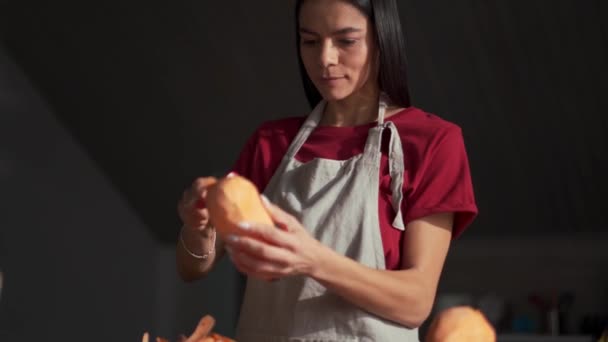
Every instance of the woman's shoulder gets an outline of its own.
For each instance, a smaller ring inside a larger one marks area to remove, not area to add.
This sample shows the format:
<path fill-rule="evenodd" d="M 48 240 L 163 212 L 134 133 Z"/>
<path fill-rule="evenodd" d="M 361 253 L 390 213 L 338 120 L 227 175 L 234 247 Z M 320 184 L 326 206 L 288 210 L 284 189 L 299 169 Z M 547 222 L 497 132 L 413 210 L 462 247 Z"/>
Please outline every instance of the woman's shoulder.
<path fill-rule="evenodd" d="M 234 171 L 252 180 L 258 187 L 258 189 L 263 189 L 278 166 L 283 156 L 288 149 L 289 144 L 306 118 L 304 117 L 289 117 L 265 121 L 258 125 L 247 141 L 233 167 Z"/>
<path fill-rule="evenodd" d="M 428 112 L 416 107 L 408 107 L 387 118 L 394 123 L 402 139 L 410 140 L 415 139 L 421 142 L 431 143 L 434 141 L 441 140 L 447 136 L 458 138 L 462 135 L 461 127 L 455 123 L 442 118 L 436 114 Z"/>
<path fill-rule="evenodd" d="M 411 106 L 400 111 L 388 118 L 388 120 L 392 121 L 399 130 L 417 131 L 421 133 L 432 135 L 447 131 L 459 131 L 461 130 L 460 126 L 453 122 L 447 120 L 435 114 L 416 107 Z"/>

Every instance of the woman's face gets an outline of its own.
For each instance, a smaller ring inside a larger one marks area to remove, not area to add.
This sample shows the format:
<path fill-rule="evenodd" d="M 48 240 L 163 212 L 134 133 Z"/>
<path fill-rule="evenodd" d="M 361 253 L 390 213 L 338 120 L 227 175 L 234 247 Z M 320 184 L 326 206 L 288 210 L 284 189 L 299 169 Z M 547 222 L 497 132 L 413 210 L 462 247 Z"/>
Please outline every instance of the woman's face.
<path fill-rule="evenodd" d="M 308 75 L 324 99 L 331 101 L 343 100 L 353 94 L 367 90 L 375 90 L 376 84 L 375 60 L 376 50 L 371 24 L 365 15 L 356 8 L 345 1 L 335 0 L 308 0 L 303 3 L 299 13 L 301 57 Z"/>

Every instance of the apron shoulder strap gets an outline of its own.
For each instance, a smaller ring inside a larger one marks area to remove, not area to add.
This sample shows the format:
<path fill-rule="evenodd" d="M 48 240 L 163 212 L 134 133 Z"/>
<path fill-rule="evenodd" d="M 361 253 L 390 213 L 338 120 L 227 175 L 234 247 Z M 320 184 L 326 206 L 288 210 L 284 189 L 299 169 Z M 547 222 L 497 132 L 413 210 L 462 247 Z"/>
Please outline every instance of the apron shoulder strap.
<path fill-rule="evenodd" d="M 384 124 L 384 127 L 390 130 L 389 153 L 389 171 L 391 179 L 392 202 L 392 206 L 396 214 L 396 216 L 392 224 L 396 228 L 400 230 L 405 230 L 405 226 L 402 211 L 403 194 L 404 172 L 404 154 L 399 134 L 397 129 L 393 122 L 389 121 Z"/>

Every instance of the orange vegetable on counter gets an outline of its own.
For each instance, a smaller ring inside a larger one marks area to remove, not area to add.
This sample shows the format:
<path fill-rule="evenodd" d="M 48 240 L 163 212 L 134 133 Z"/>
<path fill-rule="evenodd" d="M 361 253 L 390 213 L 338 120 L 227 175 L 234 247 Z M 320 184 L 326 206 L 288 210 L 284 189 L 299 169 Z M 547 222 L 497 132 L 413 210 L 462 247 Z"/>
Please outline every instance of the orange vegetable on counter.
<path fill-rule="evenodd" d="M 467 306 L 459 306 L 446 309 L 439 313 L 432 322 L 427 333 L 425 341 L 428 342 L 496 342 L 496 334 L 494 328 L 480 311 Z"/>

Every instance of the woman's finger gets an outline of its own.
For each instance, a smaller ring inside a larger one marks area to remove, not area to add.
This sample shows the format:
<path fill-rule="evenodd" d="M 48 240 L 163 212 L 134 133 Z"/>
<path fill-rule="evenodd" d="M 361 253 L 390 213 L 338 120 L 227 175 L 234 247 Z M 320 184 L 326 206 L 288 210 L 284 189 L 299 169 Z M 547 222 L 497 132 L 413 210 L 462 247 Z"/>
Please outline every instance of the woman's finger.
<path fill-rule="evenodd" d="M 226 238 L 226 245 L 234 252 L 245 253 L 257 259 L 269 262 L 284 267 L 289 266 L 292 255 L 290 251 L 251 237 L 242 236 L 238 237 L 233 235 Z"/>
<path fill-rule="evenodd" d="M 285 267 L 273 263 L 258 259 L 243 252 L 233 250 L 230 254 L 233 263 L 238 270 L 243 273 L 248 275 L 257 277 L 266 280 L 275 279 L 286 274 Z"/>
<path fill-rule="evenodd" d="M 216 178 L 212 177 L 200 177 L 195 180 L 189 190 L 189 205 L 196 208 L 201 209 L 207 207 L 204 201 L 208 187 L 217 182 Z"/>
<path fill-rule="evenodd" d="M 270 202 L 266 196 L 261 195 L 262 201 L 264 204 L 267 211 L 277 226 L 283 230 L 288 231 L 294 230 L 298 223 L 297 219 L 290 214 L 286 212 L 279 207 Z"/>
<path fill-rule="evenodd" d="M 242 222 L 237 225 L 240 230 L 240 236 L 246 236 L 265 241 L 270 244 L 291 250 L 295 242 L 294 238 L 290 232 L 286 229 L 282 230 L 277 228 L 278 227 L 252 222 Z"/>

